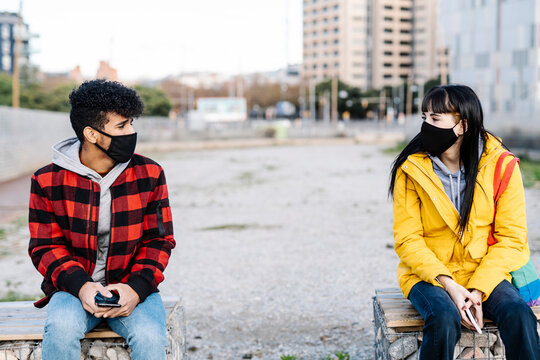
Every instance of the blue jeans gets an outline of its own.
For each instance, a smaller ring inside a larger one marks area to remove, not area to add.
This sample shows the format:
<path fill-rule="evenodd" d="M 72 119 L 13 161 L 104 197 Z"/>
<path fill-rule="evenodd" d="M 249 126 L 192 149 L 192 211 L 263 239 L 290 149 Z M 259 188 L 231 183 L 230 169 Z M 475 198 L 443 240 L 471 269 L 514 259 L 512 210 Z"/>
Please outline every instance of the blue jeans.
<path fill-rule="evenodd" d="M 96 317 L 84 310 L 79 299 L 66 292 L 56 292 L 52 297 L 48 305 L 47 316 L 44 331 L 42 347 L 42 354 L 43 360 L 79 360 L 81 351 L 80 340 L 84 338 L 85 334 L 97 326 L 103 319 Z M 159 293 L 153 293 L 137 306 L 129 316 L 105 319 L 112 330 L 123 337 L 127 342 L 131 350 L 131 357 L 135 360 L 164 360 L 166 355 L 165 351 L 168 344 L 166 337 L 166 316 L 164 306 Z"/>
<path fill-rule="evenodd" d="M 506 349 L 506 359 L 511 360 L 540 360 L 540 341 L 536 330 L 537 322 L 535 315 L 519 294 L 516 288 L 505 280 L 497 286 L 489 297 L 482 305 L 483 313 L 485 317 L 495 321 Z M 416 284 L 411 290 L 408 298 L 424 320 L 423 337 L 420 353 L 420 360 L 430 359 L 453 360 L 454 348 L 461 336 L 461 320 L 459 312 L 446 291 L 441 288 L 422 281 Z"/>

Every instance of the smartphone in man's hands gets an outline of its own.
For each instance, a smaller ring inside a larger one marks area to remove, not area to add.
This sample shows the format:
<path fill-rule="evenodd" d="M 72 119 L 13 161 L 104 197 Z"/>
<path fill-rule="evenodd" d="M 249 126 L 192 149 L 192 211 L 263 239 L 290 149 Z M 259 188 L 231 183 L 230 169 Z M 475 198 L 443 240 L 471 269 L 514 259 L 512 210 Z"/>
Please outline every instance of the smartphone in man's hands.
<path fill-rule="evenodd" d="M 119 298 L 119 294 L 115 291 L 111 291 L 112 295 L 111 297 L 106 297 L 100 292 L 97 293 L 95 297 L 95 302 L 98 307 L 122 307 L 120 306 L 122 305 L 118 304 Z"/>

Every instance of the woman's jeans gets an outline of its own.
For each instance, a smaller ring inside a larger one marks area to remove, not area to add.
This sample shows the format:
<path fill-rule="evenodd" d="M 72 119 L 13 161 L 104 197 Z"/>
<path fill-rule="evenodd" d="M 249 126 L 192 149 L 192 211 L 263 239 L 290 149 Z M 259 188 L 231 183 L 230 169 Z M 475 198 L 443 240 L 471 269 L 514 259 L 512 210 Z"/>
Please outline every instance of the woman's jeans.
<path fill-rule="evenodd" d="M 48 314 L 43 337 L 42 350 L 42 360 L 79 360 L 81 351 L 80 340 L 84 338 L 85 334 L 97 326 L 103 319 L 96 317 L 84 310 L 79 299 L 66 292 L 56 292 L 52 297 L 47 307 Z M 158 293 L 153 293 L 146 298 L 144 302 L 138 304 L 131 314 L 126 317 L 107 318 L 105 320 L 114 332 L 122 336 L 127 342 L 131 350 L 131 358 L 135 360 L 164 360 L 166 348 L 168 344 L 166 337 L 166 316 L 162 299 Z"/>
<path fill-rule="evenodd" d="M 505 280 L 497 286 L 489 297 L 482 305 L 483 313 L 485 317 L 495 321 L 506 349 L 506 359 L 511 360 L 535 360 L 540 359 L 540 342 L 537 331 L 537 318 L 522 298 L 516 288 Z M 423 339 L 420 351 L 420 359 L 442 359 L 454 359 L 454 348 L 461 336 L 461 319 L 457 308 L 446 291 L 441 288 L 422 281 L 416 284 L 410 291 L 409 299 L 424 320 Z"/>

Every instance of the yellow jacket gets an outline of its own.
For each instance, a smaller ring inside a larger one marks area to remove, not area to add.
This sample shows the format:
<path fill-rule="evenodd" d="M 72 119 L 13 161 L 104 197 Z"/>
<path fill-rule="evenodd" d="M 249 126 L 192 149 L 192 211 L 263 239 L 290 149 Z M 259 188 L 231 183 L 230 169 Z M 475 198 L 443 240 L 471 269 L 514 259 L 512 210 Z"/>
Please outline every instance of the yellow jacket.
<path fill-rule="evenodd" d="M 398 280 L 403 293 L 407 298 L 413 286 L 421 280 L 440 287 L 435 278 L 439 275 L 448 275 L 461 285 L 469 289 L 478 289 L 484 293 L 484 302 L 488 298 L 495 287 L 504 279 L 511 281 L 511 272 L 526 264 L 529 258 L 529 251 L 526 234 L 526 221 L 524 192 L 519 166 L 515 167 L 509 185 L 498 201 L 495 223 L 495 238 L 499 241 L 488 249 L 487 240 L 493 220 L 494 207 L 493 192 L 493 180 L 496 163 L 500 155 L 504 150 L 496 138 L 489 136 L 479 163 L 479 168 L 470 219 L 461 240 L 458 235 L 459 227 L 459 214 L 445 192 L 442 183 L 434 171 L 431 159 L 424 152 L 410 155 L 397 171 L 393 197 L 394 230 L 395 250 L 400 259 L 398 270 Z M 512 157 L 508 156 L 503 164 L 503 170 Z"/>

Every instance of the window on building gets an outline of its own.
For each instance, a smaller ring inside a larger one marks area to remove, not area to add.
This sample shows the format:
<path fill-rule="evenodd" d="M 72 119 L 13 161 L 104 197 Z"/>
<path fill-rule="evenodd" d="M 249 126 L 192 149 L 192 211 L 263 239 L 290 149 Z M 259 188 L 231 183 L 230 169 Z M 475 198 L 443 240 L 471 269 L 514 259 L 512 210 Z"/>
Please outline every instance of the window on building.
<path fill-rule="evenodd" d="M 8 55 L 4 55 L 2 58 L 2 67 L 4 71 L 11 71 L 11 57 Z"/>
<path fill-rule="evenodd" d="M 400 68 L 411 68 L 412 66 L 412 64 L 410 63 L 401 63 L 400 66 Z"/>
<path fill-rule="evenodd" d="M 339 28 L 336 28 L 332 31 L 335 33 L 339 33 Z"/>
<path fill-rule="evenodd" d="M 384 32 L 387 33 L 393 33 L 393 29 L 389 28 L 384 28 Z"/>
<path fill-rule="evenodd" d="M 334 51 L 333 55 L 337 57 L 338 55 L 339 57 L 339 52 L 338 51 Z"/>
<path fill-rule="evenodd" d="M 383 54 L 386 56 L 392 56 L 393 54 L 393 52 L 389 51 L 385 51 Z"/>
<path fill-rule="evenodd" d="M 317 3 L 317 0 L 313 0 L 312 3 L 315 4 Z"/>
<path fill-rule="evenodd" d="M 337 39 L 336 39 L 332 42 L 336 45 L 339 44 L 339 40 Z"/>
<path fill-rule="evenodd" d="M 400 52 L 400 56 L 407 56 L 407 57 L 411 55 L 411 53 L 409 52 Z"/>
<path fill-rule="evenodd" d="M 393 41 L 388 39 L 386 40 L 384 40 L 384 44 L 393 44 Z"/>
<path fill-rule="evenodd" d="M 315 58 L 319 57 L 318 56 L 318 54 L 317 53 L 313 53 L 312 57 Z"/>
<path fill-rule="evenodd" d="M 327 46 L 328 45 L 328 41 L 324 40 L 326 41 L 323 41 L 323 46 Z"/>
<path fill-rule="evenodd" d="M 339 22 L 339 17 L 337 16 L 336 15 L 333 19 L 334 22 Z"/>
<path fill-rule="evenodd" d="M 329 53 L 325 51 L 323 55 L 326 59 L 329 55 Z"/>
<path fill-rule="evenodd" d="M 523 67 L 528 65 L 528 50 L 516 50 L 518 51 L 513 51 L 512 56 L 512 65 L 515 67 Z"/>
<path fill-rule="evenodd" d="M 327 24 L 329 20 L 327 19 L 329 18 L 323 18 L 322 22 L 325 24 Z"/>
<path fill-rule="evenodd" d="M 488 67 L 489 63 L 489 54 L 487 53 L 483 53 L 485 54 L 477 54 L 475 57 L 475 66 L 478 68 L 484 68 Z"/>
<path fill-rule="evenodd" d="M 390 63 L 385 63 L 382 65 L 386 68 L 392 67 L 392 64 Z"/>
<path fill-rule="evenodd" d="M 362 74 L 353 74 L 353 78 L 358 79 L 363 79 L 364 77 L 364 75 Z"/>
<path fill-rule="evenodd" d="M 1 35 L 3 39 L 10 39 L 10 26 L 7 24 L 5 24 L 1 26 L 2 30 L 2 34 Z M 6 69 L 5 66 L 4 69 Z"/>
<path fill-rule="evenodd" d="M 408 75 L 406 74 L 401 74 L 399 77 L 399 78 L 404 79 L 408 79 Z"/>
<path fill-rule="evenodd" d="M 313 37 L 317 37 L 318 34 L 315 30 L 312 34 Z"/>
<path fill-rule="evenodd" d="M 389 22 L 393 21 L 393 18 L 391 17 L 384 17 L 384 21 L 388 21 Z"/>
<path fill-rule="evenodd" d="M 393 8 L 394 7 L 390 5 L 386 5 L 385 4 L 384 9 L 388 10 L 392 10 Z"/>
<path fill-rule="evenodd" d="M 334 5 L 333 8 L 333 10 L 338 10 L 339 9 L 339 5 Z"/>
<path fill-rule="evenodd" d="M 314 48 L 318 46 L 318 43 L 317 42 L 313 42 L 312 48 L 313 46 Z"/>
<path fill-rule="evenodd" d="M 326 29 L 324 29 L 323 32 L 323 34 L 326 34 L 324 35 L 328 34 L 328 30 Z"/>
<path fill-rule="evenodd" d="M 328 11 L 328 7 L 325 7 L 321 10 L 325 13 Z"/>
<path fill-rule="evenodd" d="M 393 76 L 390 74 L 384 74 L 383 77 L 385 79 L 391 79 Z"/>
<path fill-rule="evenodd" d="M 354 64 L 353 62 L 353 67 L 363 67 L 364 65 L 363 63 L 355 62 Z"/>
<path fill-rule="evenodd" d="M 317 69 L 317 64 L 313 64 L 312 67 L 312 69 Z"/>
<path fill-rule="evenodd" d="M 400 22 L 405 23 L 412 23 L 412 18 L 402 18 L 401 17 Z"/>
<path fill-rule="evenodd" d="M 318 21 L 317 20 L 313 20 L 312 25 L 315 26 L 317 25 Z"/>
<path fill-rule="evenodd" d="M 325 69 L 329 68 L 328 67 L 328 64 L 324 63 L 322 67 Z"/>
<path fill-rule="evenodd" d="M 411 41 L 400 41 L 400 45 L 411 45 Z"/>
<path fill-rule="evenodd" d="M 400 33 L 405 34 L 410 34 L 411 32 L 411 30 L 406 29 L 402 29 L 401 28 Z"/>
<path fill-rule="evenodd" d="M 400 10 L 403 11 L 411 11 L 412 9 L 408 7 L 401 7 Z"/>
<path fill-rule="evenodd" d="M 338 68 L 339 66 L 339 62 L 335 62 L 334 65 L 334 67 Z"/>

